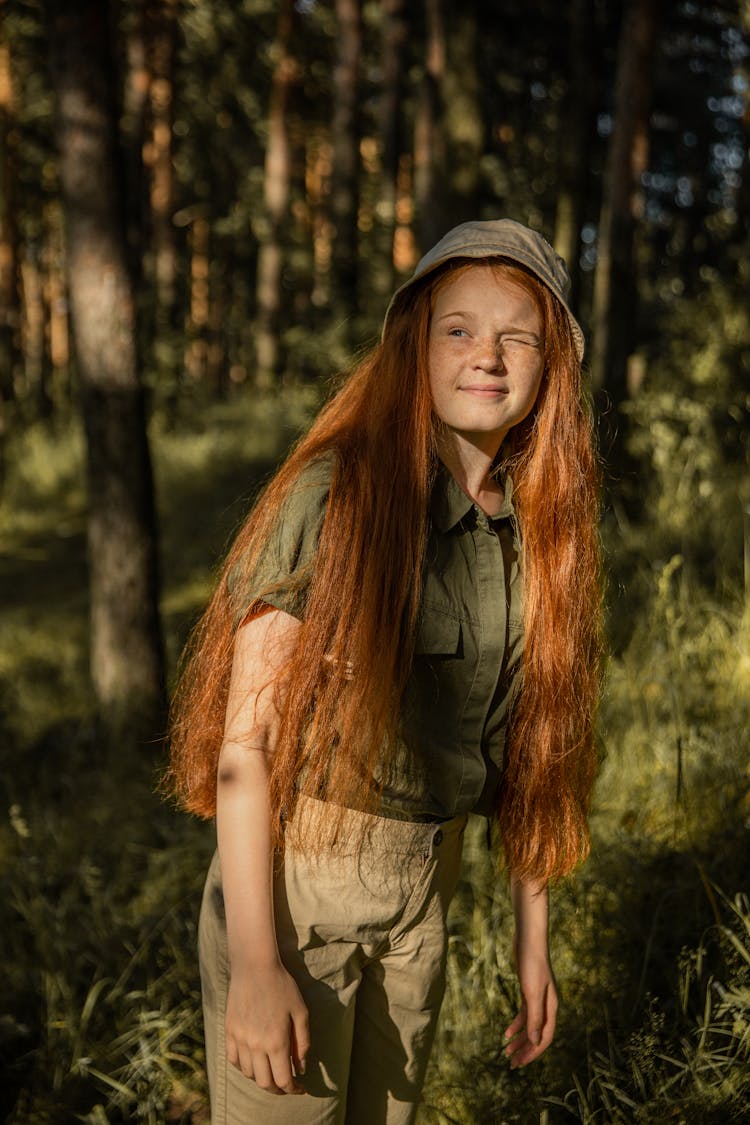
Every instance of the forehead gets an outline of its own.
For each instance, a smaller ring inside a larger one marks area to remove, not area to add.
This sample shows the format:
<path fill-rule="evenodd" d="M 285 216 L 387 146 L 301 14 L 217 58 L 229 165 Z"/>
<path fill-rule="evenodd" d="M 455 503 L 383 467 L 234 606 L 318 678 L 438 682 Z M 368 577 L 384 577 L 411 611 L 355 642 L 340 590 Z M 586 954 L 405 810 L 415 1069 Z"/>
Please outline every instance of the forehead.
<path fill-rule="evenodd" d="M 541 313 L 536 300 L 531 293 L 505 274 L 502 269 L 485 264 L 464 267 L 453 276 L 449 273 L 439 280 L 433 295 L 433 317 L 445 315 L 451 311 L 457 311 L 478 315 L 492 315 L 503 316 L 512 314 L 515 319 L 521 317 L 537 326 L 541 323 Z"/>

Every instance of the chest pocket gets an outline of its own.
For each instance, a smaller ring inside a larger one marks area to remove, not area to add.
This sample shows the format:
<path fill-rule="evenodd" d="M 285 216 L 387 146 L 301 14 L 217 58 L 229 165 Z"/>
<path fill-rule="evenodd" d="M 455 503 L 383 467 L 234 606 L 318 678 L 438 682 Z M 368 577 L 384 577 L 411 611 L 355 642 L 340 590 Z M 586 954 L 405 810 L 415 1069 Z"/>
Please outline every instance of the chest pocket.
<path fill-rule="evenodd" d="M 462 623 L 457 619 L 428 604 L 423 604 L 423 611 L 417 629 L 415 641 L 415 656 L 429 656 L 460 657 L 462 653 Z"/>

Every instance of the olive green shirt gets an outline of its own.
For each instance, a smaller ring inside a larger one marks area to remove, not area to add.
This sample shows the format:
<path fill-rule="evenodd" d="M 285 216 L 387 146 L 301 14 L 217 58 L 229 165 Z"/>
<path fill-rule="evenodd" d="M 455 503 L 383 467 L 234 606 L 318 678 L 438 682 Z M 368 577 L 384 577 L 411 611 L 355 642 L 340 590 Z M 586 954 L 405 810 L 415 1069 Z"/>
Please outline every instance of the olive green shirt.
<path fill-rule="evenodd" d="M 409 820 L 439 820 L 469 811 L 489 814 L 495 801 L 502 766 L 508 711 L 520 678 L 523 646 L 520 559 L 510 477 L 504 481 L 505 496 L 500 515 L 491 519 L 464 493 L 447 469 L 440 467 L 432 498 L 420 613 L 412 672 L 401 708 L 399 745 L 382 792 L 380 815 Z M 250 581 L 241 577 L 240 567 L 229 578 L 238 623 L 258 599 L 302 619 L 326 506 L 331 472 L 331 462 L 323 459 L 310 466 L 295 488 Z"/>

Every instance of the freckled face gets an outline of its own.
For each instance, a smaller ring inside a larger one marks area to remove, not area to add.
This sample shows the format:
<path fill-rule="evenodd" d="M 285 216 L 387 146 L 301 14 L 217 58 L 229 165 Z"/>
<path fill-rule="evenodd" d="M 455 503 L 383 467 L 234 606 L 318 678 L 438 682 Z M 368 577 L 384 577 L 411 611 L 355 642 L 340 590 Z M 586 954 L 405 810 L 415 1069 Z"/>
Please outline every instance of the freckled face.
<path fill-rule="evenodd" d="M 451 430 L 483 448 L 496 451 L 510 429 L 528 415 L 536 400 L 543 373 L 542 332 L 541 313 L 531 295 L 509 281 L 499 278 L 491 267 L 478 264 L 442 286 L 436 295 L 430 324 L 428 345 L 430 390 L 435 413 Z"/>

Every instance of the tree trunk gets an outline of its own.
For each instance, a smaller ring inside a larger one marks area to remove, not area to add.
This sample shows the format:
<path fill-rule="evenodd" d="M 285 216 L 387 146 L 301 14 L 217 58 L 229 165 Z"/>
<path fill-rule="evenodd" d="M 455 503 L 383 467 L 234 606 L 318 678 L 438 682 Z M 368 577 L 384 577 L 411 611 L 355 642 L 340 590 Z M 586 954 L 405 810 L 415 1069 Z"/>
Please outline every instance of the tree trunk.
<path fill-rule="evenodd" d="M 177 336 L 177 300 L 176 287 L 178 254 L 174 222 L 176 182 L 172 150 L 173 112 L 173 81 L 177 39 L 177 0 L 161 0 L 147 5 L 146 17 L 149 70 L 149 99 L 150 121 L 149 138 L 144 150 L 145 162 L 150 174 L 149 192 L 151 227 L 151 249 L 153 257 L 156 298 L 153 329 L 153 365 L 169 401 L 177 396 L 179 357 L 179 342 Z"/>
<path fill-rule="evenodd" d="M 392 292 L 394 285 L 394 243 L 398 189 L 399 164 L 403 149 L 402 124 L 403 114 L 402 99 L 404 79 L 404 51 L 407 39 L 408 27 L 404 0 L 383 0 L 382 71 L 382 92 L 380 112 L 380 188 L 376 211 L 382 257 L 374 276 L 375 290 L 384 295 Z"/>
<path fill-rule="evenodd" d="M 207 377 L 208 367 L 208 343 L 210 300 L 210 224 L 205 215 L 199 214 L 193 219 L 188 240 L 190 256 L 190 290 L 189 313 L 186 325 L 186 343 L 184 363 L 188 378 L 195 383 L 203 383 Z"/>
<path fill-rule="evenodd" d="M 148 105 L 150 82 L 147 36 L 147 16 L 148 0 L 129 0 L 124 23 L 125 43 L 125 71 L 119 136 L 124 166 L 125 205 L 127 240 L 131 276 L 139 281 L 143 270 L 143 252 L 147 241 L 148 201 L 144 171 L 144 152 L 146 148 Z"/>
<path fill-rule="evenodd" d="M 580 291 L 580 269 L 579 264 L 582 228 L 585 212 L 589 174 L 589 141 L 596 87 L 592 69 L 582 64 L 594 57 L 592 28 L 594 24 L 593 0 L 573 0 L 569 10 L 570 27 L 568 57 L 568 88 L 562 115 L 561 134 L 565 139 L 559 146 L 559 186 L 556 210 L 554 244 L 556 250 L 567 263 L 571 279 L 571 303 L 574 309 L 578 306 Z"/>
<path fill-rule="evenodd" d="M 67 261 L 74 341 L 86 438 L 89 499 L 88 532 L 92 680 L 105 729 L 111 737 L 157 735 L 164 718 L 165 675 L 157 596 L 157 561 L 152 475 L 146 428 L 143 392 L 138 373 L 134 301 L 127 261 L 124 215 L 116 170 L 116 123 L 109 5 L 101 0 L 47 0 L 52 50 L 60 178 L 66 229 Z"/>
<path fill-rule="evenodd" d="M 70 348 L 68 301 L 65 279 L 65 260 L 64 237 L 62 227 L 63 217 L 57 200 L 45 206 L 44 215 L 45 243 L 43 285 L 43 301 L 47 316 L 46 340 L 51 375 L 50 382 L 52 404 L 55 411 L 69 408 L 71 403 Z"/>
<path fill-rule="evenodd" d="M 291 40 L 296 21 L 294 0 L 280 0 L 275 48 L 276 65 L 272 76 L 268 121 L 268 138 L 264 169 L 264 216 L 259 231 L 259 246 L 256 280 L 256 365 L 255 382 L 258 387 L 267 388 L 275 384 L 281 370 L 281 356 L 279 343 L 283 257 L 282 230 L 288 213 L 291 175 L 291 147 L 287 124 L 288 107 L 293 86 L 297 78 L 297 64 L 291 52 Z"/>
<path fill-rule="evenodd" d="M 333 158 L 331 192 L 331 215 L 334 237 L 334 252 L 332 266 L 334 312 L 346 323 L 345 338 L 348 343 L 353 339 L 352 315 L 358 312 L 358 219 L 359 197 L 359 131 L 358 108 L 360 63 L 362 33 L 361 22 L 361 0 L 334 0 L 338 29 L 337 40 L 338 53 L 333 77 L 334 111 L 332 125 Z"/>
<path fill-rule="evenodd" d="M 480 81 L 477 63 L 480 51 L 478 19 L 475 3 L 471 0 L 463 0 L 451 14 L 451 32 L 447 40 L 446 72 L 443 87 L 443 118 L 444 142 L 451 159 L 446 164 L 448 194 L 444 222 L 446 228 L 476 217 L 479 203 L 480 161 L 484 146 L 484 123 L 480 100 Z"/>
<path fill-rule="evenodd" d="M 229 309 L 227 275 L 231 277 L 231 272 L 223 270 L 226 262 L 222 261 L 219 267 L 214 266 L 210 273 L 208 324 L 207 375 L 209 384 L 217 400 L 225 397 L 228 389 L 227 327 L 229 319 Z"/>
<path fill-rule="evenodd" d="M 446 223 L 444 191 L 446 167 L 443 128 L 443 88 L 446 66 L 446 49 L 445 30 L 441 0 L 425 0 L 426 36 L 424 73 L 415 121 L 414 156 L 414 189 L 415 231 L 419 251 L 422 255 L 445 233 Z"/>
<path fill-rule="evenodd" d="M 626 399 L 628 359 L 632 349 L 637 291 L 635 272 L 635 236 L 643 205 L 641 178 L 648 165 L 650 110 L 653 86 L 653 65 L 657 42 L 659 9 L 659 0 L 631 0 L 624 14 L 619 44 L 615 84 L 615 106 L 614 127 L 610 141 L 603 190 L 593 308 L 594 337 L 591 360 L 592 383 L 596 390 L 605 389 L 615 410 Z M 621 433 L 623 421 L 621 416 L 618 420 Z"/>
<path fill-rule="evenodd" d="M 23 388 L 20 396 L 27 404 L 31 404 L 31 412 L 34 417 L 48 417 L 51 412 L 51 403 L 49 398 L 50 362 L 48 347 L 48 321 L 49 309 L 45 292 L 43 255 L 38 245 L 26 247 L 21 265 L 23 300 L 22 346 L 24 371 Z"/>
<path fill-rule="evenodd" d="M 750 238 L 750 115 L 747 110 L 743 116 L 744 135 L 745 139 L 743 171 L 737 206 L 738 223 L 742 224 L 745 239 Z M 746 38 L 750 41 L 750 0 L 743 0 L 740 6 L 741 10 L 741 21 Z M 744 78 L 746 83 L 750 86 L 750 61 L 745 54 Z"/>
<path fill-rule="evenodd" d="M 4 450 L 8 419 L 8 407 L 14 397 L 14 373 L 21 360 L 20 347 L 20 310 L 18 248 L 18 240 L 15 219 L 16 176 L 15 159 L 16 149 L 15 110 L 9 45 L 5 38 L 3 25 L 0 21 L 0 495 L 4 478 Z"/>
<path fill-rule="evenodd" d="M 330 280 L 332 249 L 332 229 L 329 215 L 327 194 L 330 182 L 332 163 L 332 148 L 328 134 L 313 132 L 307 137 L 306 152 L 306 194 L 309 206 L 313 249 L 313 272 L 311 302 L 315 308 L 326 309 L 330 298 Z"/>

